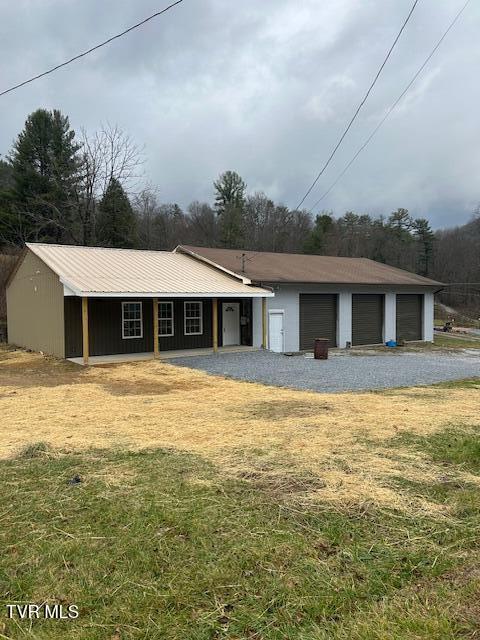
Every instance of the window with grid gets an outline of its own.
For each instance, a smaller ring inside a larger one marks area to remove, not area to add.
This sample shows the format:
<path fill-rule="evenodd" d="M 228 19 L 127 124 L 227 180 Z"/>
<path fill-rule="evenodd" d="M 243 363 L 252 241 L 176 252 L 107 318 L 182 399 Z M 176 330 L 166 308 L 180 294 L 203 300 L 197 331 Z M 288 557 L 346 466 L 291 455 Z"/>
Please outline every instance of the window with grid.
<path fill-rule="evenodd" d="M 143 338 L 142 306 L 142 302 L 122 302 L 122 339 L 137 338 Z"/>
<path fill-rule="evenodd" d="M 159 336 L 174 336 L 173 306 L 173 302 L 159 302 L 158 307 L 159 329 Z"/>
<path fill-rule="evenodd" d="M 184 331 L 185 335 L 199 335 L 203 334 L 203 325 L 202 302 L 184 302 Z"/>

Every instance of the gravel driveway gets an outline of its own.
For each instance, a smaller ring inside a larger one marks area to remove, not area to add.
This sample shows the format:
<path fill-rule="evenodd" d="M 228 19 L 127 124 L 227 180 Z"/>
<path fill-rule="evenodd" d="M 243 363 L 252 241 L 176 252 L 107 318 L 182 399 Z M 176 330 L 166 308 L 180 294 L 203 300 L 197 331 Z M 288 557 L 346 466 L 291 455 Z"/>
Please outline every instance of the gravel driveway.
<path fill-rule="evenodd" d="M 324 392 L 330 392 L 354 390 L 365 390 L 429 384 L 437 382 L 480 376 L 480 351 L 465 351 L 460 353 L 428 352 L 418 353 L 404 353 L 392 355 L 333 355 L 326 361 L 310 359 L 300 356 L 291 357 L 264 351 L 259 351 L 187 357 L 170 360 L 172 364 L 198 369 L 213 374 L 272 385 Z"/>

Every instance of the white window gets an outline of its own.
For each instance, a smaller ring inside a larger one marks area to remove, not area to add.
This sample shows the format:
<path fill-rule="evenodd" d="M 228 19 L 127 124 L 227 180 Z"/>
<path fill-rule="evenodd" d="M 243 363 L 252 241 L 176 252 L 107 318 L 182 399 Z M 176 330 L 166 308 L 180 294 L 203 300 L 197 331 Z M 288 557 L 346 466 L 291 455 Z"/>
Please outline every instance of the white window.
<path fill-rule="evenodd" d="M 169 336 L 174 336 L 174 321 L 173 302 L 159 302 L 158 307 L 159 329 L 159 335 L 164 337 Z"/>
<path fill-rule="evenodd" d="M 143 338 L 142 302 L 122 302 L 122 339 Z"/>
<path fill-rule="evenodd" d="M 185 335 L 203 335 L 203 302 L 184 302 L 184 331 Z"/>

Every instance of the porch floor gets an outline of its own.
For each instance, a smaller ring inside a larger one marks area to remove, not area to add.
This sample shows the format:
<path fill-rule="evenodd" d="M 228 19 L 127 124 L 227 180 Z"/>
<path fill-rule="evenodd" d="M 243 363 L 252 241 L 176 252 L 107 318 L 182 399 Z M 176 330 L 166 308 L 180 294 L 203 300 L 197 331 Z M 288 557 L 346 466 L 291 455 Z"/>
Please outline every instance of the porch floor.
<path fill-rule="evenodd" d="M 91 366 L 98 365 L 129 362 L 153 360 L 154 356 L 153 352 L 143 352 L 141 353 L 117 354 L 98 356 L 90 356 L 88 364 Z M 175 358 L 214 355 L 213 348 L 200 349 L 196 349 L 174 350 L 162 352 L 159 355 L 161 360 L 166 360 Z M 230 353 L 256 351 L 261 348 L 241 345 L 218 347 L 218 353 Z M 68 361 L 76 364 L 83 365 L 83 357 L 67 358 Z"/>

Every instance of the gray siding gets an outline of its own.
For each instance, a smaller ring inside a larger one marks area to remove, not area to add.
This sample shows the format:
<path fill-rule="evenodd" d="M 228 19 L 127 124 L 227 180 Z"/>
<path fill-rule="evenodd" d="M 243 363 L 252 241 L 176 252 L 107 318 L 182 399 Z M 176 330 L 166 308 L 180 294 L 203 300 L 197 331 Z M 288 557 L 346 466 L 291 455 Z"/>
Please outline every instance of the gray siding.
<path fill-rule="evenodd" d="M 382 329 L 380 331 L 378 320 L 375 339 L 380 343 L 387 339 L 395 339 L 395 327 L 396 323 L 395 302 L 396 297 L 407 294 L 421 295 L 423 299 L 423 325 L 422 340 L 427 341 L 433 341 L 433 309 L 434 295 L 430 288 L 402 288 L 393 285 L 375 286 L 371 285 L 357 286 L 342 285 L 280 284 L 264 282 L 261 284 L 273 287 L 276 297 L 267 299 L 267 310 L 278 309 L 284 311 L 285 351 L 298 351 L 300 347 L 300 294 L 323 294 L 330 293 L 338 295 L 337 340 L 338 346 L 345 347 L 347 342 L 352 342 L 352 332 L 354 323 L 352 316 L 352 296 L 358 294 L 370 294 L 381 296 L 383 302 L 381 306 Z M 253 344 L 260 348 L 262 339 L 262 325 L 261 300 L 256 298 L 253 302 Z"/>

